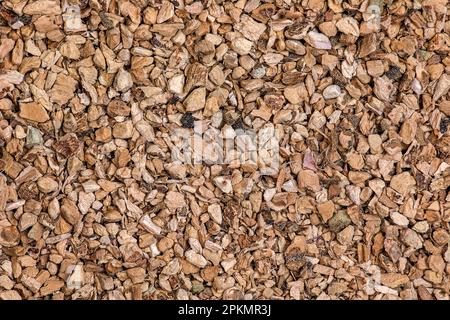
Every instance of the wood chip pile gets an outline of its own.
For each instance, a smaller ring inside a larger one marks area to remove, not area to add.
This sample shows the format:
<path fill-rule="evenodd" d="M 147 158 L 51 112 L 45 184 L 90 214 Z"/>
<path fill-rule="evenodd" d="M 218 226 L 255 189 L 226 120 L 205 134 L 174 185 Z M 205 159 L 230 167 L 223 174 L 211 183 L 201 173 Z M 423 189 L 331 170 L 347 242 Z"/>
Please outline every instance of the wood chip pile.
<path fill-rule="evenodd" d="M 6 0 L 0 2 L 0 299 L 375 299 L 449 300 L 450 286 L 450 3 L 446 0 L 84 0 Z M 219 145 L 218 140 L 258 144 L 258 151 L 231 150 L 224 159 L 207 147 Z M 177 153 L 188 150 L 197 161 L 187 161 Z M 200 144 L 186 147 L 186 142 L 200 138 Z"/>

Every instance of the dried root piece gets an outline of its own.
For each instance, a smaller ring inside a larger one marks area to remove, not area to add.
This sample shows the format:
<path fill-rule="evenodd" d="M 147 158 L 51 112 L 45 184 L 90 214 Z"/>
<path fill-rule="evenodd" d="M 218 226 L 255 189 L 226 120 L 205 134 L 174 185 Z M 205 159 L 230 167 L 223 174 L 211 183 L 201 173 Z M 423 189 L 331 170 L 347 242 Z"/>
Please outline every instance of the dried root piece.
<path fill-rule="evenodd" d="M 58 141 L 54 142 L 52 146 L 54 150 L 65 158 L 68 158 L 76 154 L 79 149 L 81 145 L 81 142 L 80 142 L 75 134 L 66 134 L 65 136 L 61 137 Z"/>
<path fill-rule="evenodd" d="M 405 1 L 361 0 L 241 0 L 237 1 L 107 0 L 4 0 L 0 2 L 0 299 L 199 300 L 224 299 L 388 300 L 403 299 L 449 300 L 450 252 L 449 246 L 450 188 L 450 2 L 442 0 Z"/>

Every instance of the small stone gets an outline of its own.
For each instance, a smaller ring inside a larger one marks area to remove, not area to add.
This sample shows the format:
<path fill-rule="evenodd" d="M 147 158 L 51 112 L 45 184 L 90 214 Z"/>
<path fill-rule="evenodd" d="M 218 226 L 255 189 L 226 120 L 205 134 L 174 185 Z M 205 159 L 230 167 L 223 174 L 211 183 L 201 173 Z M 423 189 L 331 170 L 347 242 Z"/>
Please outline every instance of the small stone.
<path fill-rule="evenodd" d="M 294 193 L 298 192 L 297 182 L 293 179 L 289 180 L 284 183 L 283 182 L 282 188 L 284 191 Z"/>
<path fill-rule="evenodd" d="M 71 41 L 61 44 L 60 51 L 62 55 L 63 56 L 69 59 L 73 60 L 77 60 L 79 59 L 81 55 L 80 51 L 75 43 Z"/>
<path fill-rule="evenodd" d="M 339 62 L 338 58 L 336 56 L 328 54 L 323 54 L 321 60 L 322 58 L 322 65 L 326 67 L 331 70 L 333 70 L 335 69 Z"/>
<path fill-rule="evenodd" d="M 443 74 L 439 80 L 435 88 L 433 96 L 433 100 L 436 101 L 441 97 L 443 96 L 449 91 L 450 87 L 450 75 L 446 74 Z"/>
<path fill-rule="evenodd" d="M 433 238 L 436 242 L 437 244 L 442 246 L 448 244 L 448 243 L 450 240 L 450 236 L 448 232 L 446 230 L 442 229 L 437 229 L 437 230 L 433 232 Z"/>
<path fill-rule="evenodd" d="M 118 72 L 115 79 L 114 86 L 117 91 L 121 92 L 125 92 L 129 90 L 133 85 L 133 81 L 130 73 L 121 68 Z"/>
<path fill-rule="evenodd" d="M 78 195 L 78 208 L 80 212 L 84 215 L 87 214 L 89 209 L 95 200 L 95 195 L 92 193 L 88 193 L 81 191 L 80 191 Z"/>
<path fill-rule="evenodd" d="M 415 79 L 414 78 L 412 82 L 411 80 L 411 88 L 413 92 L 414 90 L 414 93 L 418 94 L 422 94 L 422 85 L 419 80 Z"/>
<path fill-rule="evenodd" d="M 112 135 L 112 131 L 110 127 L 102 127 L 104 128 L 99 128 L 95 133 L 95 140 L 99 142 L 107 142 L 110 140 L 111 140 Z"/>
<path fill-rule="evenodd" d="M 392 212 L 390 216 L 392 220 L 396 225 L 403 226 L 408 226 L 409 222 L 408 218 L 398 212 Z"/>
<path fill-rule="evenodd" d="M 364 159 L 361 154 L 360 154 L 356 152 L 351 152 L 346 155 L 347 161 L 347 162 L 352 168 L 356 170 L 360 170 L 364 168 L 365 163 Z"/>
<path fill-rule="evenodd" d="M 360 33 L 358 25 L 358 23 L 354 18 L 350 17 L 344 17 L 340 19 L 339 19 L 336 24 L 337 29 L 341 32 L 348 35 L 352 35 L 356 37 L 359 37 Z"/>
<path fill-rule="evenodd" d="M 287 100 L 292 104 L 297 104 L 301 103 L 304 99 L 304 98 L 301 91 L 301 87 L 299 86 L 289 86 L 284 89 L 284 95 Z"/>
<path fill-rule="evenodd" d="M 132 121 L 123 121 L 125 122 L 121 122 L 114 125 L 112 133 L 115 138 L 125 139 L 129 139 L 132 137 L 133 131 L 133 126 Z"/>
<path fill-rule="evenodd" d="M 220 106 L 219 106 L 217 97 L 211 96 L 206 100 L 206 102 L 205 107 L 203 112 L 204 116 L 212 116 L 211 123 L 211 125 L 214 127 L 218 127 L 215 125 L 215 120 L 214 115 L 217 114 L 221 115 L 221 113 L 218 113 Z"/>
<path fill-rule="evenodd" d="M 414 231 L 411 229 L 407 229 L 403 231 L 402 235 L 402 239 L 404 243 L 411 247 L 415 249 L 419 249 L 422 248 L 423 244 L 421 239 L 419 235 Z"/>
<path fill-rule="evenodd" d="M 14 286 L 14 282 L 6 275 L 1 275 L 0 278 L 0 288 L 3 288 L 9 290 L 13 288 Z"/>
<path fill-rule="evenodd" d="M 8 226 L 10 227 L 6 227 L 0 228 L 0 245 L 6 247 L 12 247 L 18 245 L 20 241 L 20 233 L 15 226 Z"/>
<path fill-rule="evenodd" d="M 321 129 L 326 123 L 326 117 L 316 110 L 311 116 L 308 125 L 308 127 L 311 128 Z"/>
<path fill-rule="evenodd" d="M 388 254 L 394 263 L 398 262 L 401 257 L 402 257 L 401 244 L 397 241 L 391 238 L 386 238 L 384 241 L 384 249 Z"/>
<path fill-rule="evenodd" d="M 221 263 L 221 265 L 225 272 L 227 272 L 233 268 L 236 265 L 237 261 L 235 258 L 229 258 L 231 259 L 223 260 Z"/>
<path fill-rule="evenodd" d="M 450 101 L 445 101 L 445 100 L 441 102 L 439 106 L 440 111 L 446 115 L 446 116 L 450 116 Z"/>
<path fill-rule="evenodd" d="M 383 61 L 381 60 L 372 60 L 366 62 L 367 69 L 367 73 L 373 77 L 378 77 L 382 76 L 384 72 L 384 68 Z"/>
<path fill-rule="evenodd" d="M 143 120 L 139 121 L 135 124 L 136 131 L 137 130 L 147 142 L 153 142 L 155 139 L 155 133 L 153 128 L 147 121 Z"/>
<path fill-rule="evenodd" d="M 444 257 L 445 260 L 448 264 L 450 261 L 450 246 L 449 246 L 446 251 Z"/>
<path fill-rule="evenodd" d="M 89 180 L 82 183 L 82 184 L 84 191 L 89 193 L 92 192 L 98 191 L 100 188 L 100 187 L 96 182 L 92 180 Z"/>
<path fill-rule="evenodd" d="M 29 103 L 21 103 L 20 106 L 20 117 L 24 118 L 24 119 L 33 121 L 38 122 L 45 122 L 49 120 L 50 118 L 47 112 L 43 106 L 39 103 L 35 102 L 31 102 Z"/>
<path fill-rule="evenodd" d="M 298 271 L 305 265 L 307 261 L 305 256 L 307 243 L 306 242 L 306 238 L 303 236 L 296 236 L 290 245 L 286 248 L 285 255 L 285 263 L 287 268 L 292 271 Z"/>
<path fill-rule="evenodd" d="M 390 288 L 396 288 L 409 282 L 410 281 L 408 276 L 406 275 L 401 274 L 397 273 L 383 273 L 385 274 L 381 274 L 380 282 L 384 285 L 389 287 Z"/>
<path fill-rule="evenodd" d="M 207 263 L 207 260 L 201 255 L 192 250 L 188 250 L 187 252 L 186 250 L 185 256 L 188 262 L 199 268 L 203 268 L 206 267 Z"/>
<path fill-rule="evenodd" d="M 48 212 L 49 216 L 53 219 L 55 219 L 59 216 L 60 210 L 60 206 L 59 202 L 57 198 L 53 198 L 50 202 L 48 206 Z"/>
<path fill-rule="evenodd" d="M 354 234 L 354 227 L 352 226 L 348 226 L 338 233 L 336 239 L 337 237 L 338 242 L 342 244 L 343 245 L 350 245 L 352 241 Z"/>
<path fill-rule="evenodd" d="M 240 32 L 241 32 L 243 36 L 251 41 L 258 41 L 259 39 L 266 29 L 266 25 L 257 22 L 247 15 L 243 14 L 245 15 L 242 15 L 239 23 L 235 25 L 235 29 Z"/>
<path fill-rule="evenodd" d="M 301 170 L 298 174 L 298 185 L 299 189 L 309 189 L 313 191 L 318 191 L 321 189 L 318 175 L 313 171 L 311 170 Z"/>
<path fill-rule="evenodd" d="M 18 292 L 14 290 L 5 290 L 7 291 L 0 292 L 0 300 L 22 300 L 22 298 Z"/>
<path fill-rule="evenodd" d="M 368 142 L 370 147 L 371 153 L 376 154 L 381 153 L 382 151 L 382 140 L 380 135 L 376 134 L 370 134 L 368 137 Z"/>
<path fill-rule="evenodd" d="M 80 6 L 78 5 L 69 5 L 65 10 L 65 11 L 62 16 L 64 21 L 64 30 L 67 32 L 82 32 L 87 30 L 86 26 L 83 22 L 81 18 Z"/>
<path fill-rule="evenodd" d="M 334 203 L 331 201 L 327 201 L 327 202 L 319 204 L 317 206 L 318 211 L 320 215 L 325 223 L 333 216 L 335 209 Z"/>
<path fill-rule="evenodd" d="M 266 72 L 266 68 L 263 64 L 256 66 L 251 72 L 252 77 L 258 79 L 259 79 L 265 76 Z"/>
<path fill-rule="evenodd" d="M 152 221 L 152 219 L 147 215 L 143 215 L 139 222 L 140 226 L 141 225 L 149 232 L 156 235 L 160 235 L 162 231 L 162 229 Z"/>
<path fill-rule="evenodd" d="M 276 65 L 281 62 L 284 58 L 285 57 L 281 54 L 273 53 L 270 53 L 263 55 L 262 60 L 268 65 Z"/>
<path fill-rule="evenodd" d="M 47 176 L 43 176 L 37 180 L 37 185 L 40 191 L 46 193 L 50 193 L 56 191 L 58 188 L 58 182 L 52 177 Z"/>
<path fill-rule="evenodd" d="M 78 151 L 81 145 L 81 143 L 78 139 L 76 135 L 74 134 L 69 133 L 62 137 L 57 141 L 53 143 L 53 146 L 54 150 L 64 157 L 69 158 L 75 155 Z"/>
<path fill-rule="evenodd" d="M 67 278 L 66 281 L 66 285 L 68 289 L 80 289 L 83 285 L 85 281 L 85 275 L 82 264 L 76 264 L 71 273 Z"/>
<path fill-rule="evenodd" d="M 130 110 L 131 108 L 123 101 L 119 99 L 114 99 L 108 104 L 107 111 L 109 115 L 113 117 L 120 116 L 129 116 L 130 114 Z"/>
<path fill-rule="evenodd" d="M 232 41 L 231 44 L 231 49 L 237 53 L 241 55 L 245 55 L 249 54 L 252 48 L 253 43 L 250 41 L 242 37 L 241 38 L 237 38 Z"/>
<path fill-rule="evenodd" d="M 263 197 L 265 201 L 270 202 L 272 200 L 276 193 L 276 188 L 269 188 L 264 191 Z"/>
<path fill-rule="evenodd" d="M 31 213 L 26 212 L 21 215 L 18 226 L 20 231 L 23 231 L 31 227 L 37 223 L 37 216 Z"/>
<path fill-rule="evenodd" d="M 58 73 L 55 83 L 52 88 L 48 93 L 51 101 L 56 103 L 60 105 L 66 104 L 74 95 L 75 90 L 77 85 L 77 81 L 71 77 L 62 73 Z"/>
<path fill-rule="evenodd" d="M 175 242 L 171 239 L 167 237 L 164 237 L 159 241 L 157 245 L 158 249 L 162 252 L 166 252 L 168 250 L 173 247 L 174 243 Z"/>
<path fill-rule="evenodd" d="M 103 214 L 103 219 L 107 222 L 120 222 L 122 219 L 122 215 L 119 211 L 114 209 L 110 209 Z"/>
<path fill-rule="evenodd" d="M 222 68 L 218 65 L 214 66 L 209 73 L 209 79 L 217 85 L 220 86 L 225 82 L 225 75 L 223 72 Z"/>
<path fill-rule="evenodd" d="M 415 180 L 409 172 L 404 172 L 402 173 L 397 175 L 392 178 L 390 183 L 390 187 L 398 192 L 404 196 L 411 192 L 413 188 L 416 184 Z"/>
<path fill-rule="evenodd" d="M 311 46 L 317 49 L 329 50 L 332 48 L 331 43 L 328 37 L 325 35 L 321 33 L 313 31 L 309 31 L 305 39 Z"/>
<path fill-rule="evenodd" d="M 219 204 L 213 204 L 209 206 L 208 207 L 208 212 L 214 222 L 220 225 L 222 224 L 222 210 Z"/>
<path fill-rule="evenodd" d="M 340 96 L 341 94 L 341 90 L 339 86 L 337 85 L 331 85 L 324 89 L 323 94 L 324 99 L 328 100 L 330 99 L 334 99 Z"/>
<path fill-rule="evenodd" d="M 77 207 L 73 201 L 69 199 L 65 198 L 62 201 L 61 210 L 61 214 L 62 216 L 69 224 L 74 225 L 80 221 L 81 219 L 81 215 Z"/>
<path fill-rule="evenodd" d="M 381 100 L 386 101 L 390 101 L 393 99 L 394 93 L 396 89 L 393 84 L 391 80 L 387 77 L 385 76 L 381 76 L 383 77 L 377 77 L 373 79 L 374 81 L 374 86 L 373 91 L 377 97 Z"/>
<path fill-rule="evenodd" d="M 439 255 L 433 255 L 429 257 L 428 262 L 430 269 L 431 269 L 436 272 L 438 272 L 440 273 L 444 271 L 445 267 L 445 262 L 443 258 Z"/>
<path fill-rule="evenodd" d="M 286 48 L 290 51 L 291 51 L 298 55 L 305 55 L 306 53 L 306 49 L 304 45 L 299 41 L 293 40 L 286 40 L 285 45 L 286 43 Z"/>
<path fill-rule="evenodd" d="M 159 24 L 164 22 L 172 18 L 174 14 L 174 5 L 169 1 L 164 1 L 159 11 L 156 22 Z"/>
<path fill-rule="evenodd" d="M 164 201 L 167 207 L 168 208 L 172 211 L 182 208 L 186 206 L 186 203 L 184 197 L 181 193 L 172 191 L 169 191 L 166 195 L 165 199 Z"/>
<path fill-rule="evenodd" d="M 185 9 L 188 13 L 195 15 L 197 15 L 201 13 L 203 9 L 203 5 L 201 1 L 196 1 L 191 4 L 186 6 Z"/>
<path fill-rule="evenodd" d="M 164 166 L 165 170 L 169 173 L 170 176 L 176 179 L 184 179 L 186 176 L 186 166 L 180 163 L 172 162 L 174 163 L 165 164 Z"/>
<path fill-rule="evenodd" d="M 219 176 L 214 178 L 214 183 L 221 191 L 225 193 L 229 193 L 232 192 L 232 183 L 230 178 L 222 176 Z"/>
<path fill-rule="evenodd" d="M 178 74 L 180 75 L 176 75 L 169 80 L 168 84 L 168 88 L 171 92 L 176 94 L 181 95 L 183 94 L 183 90 L 185 82 L 185 78 L 183 74 Z"/>
<path fill-rule="evenodd" d="M 35 293 L 39 290 L 42 285 L 41 283 L 40 283 L 35 279 L 31 277 L 26 275 L 22 275 L 21 280 L 21 281 L 24 285 L 26 287 L 31 291 Z"/>
<path fill-rule="evenodd" d="M 372 53 L 372 52 L 376 51 L 377 47 L 377 38 L 376 33 L 370 33 L 370 34 L 364 37 L 361 44 L 359 55 L 360 58 L 365 57 Z"/>
<path fill-rule="evenodd" d="M 27 15 L 60 15 L 61 13 L 61 9 L 59 1 L 49 0 L 38 0 L 40 1 L 30 2 L 23 8 L 23 13 Z"/>
<path fill-rule="evenodd" d="M 427 221 L 418 221 L 412 228 L 413 230 L 419 233 L 426 233 L 429 229 L 429 225 Z"/>
<path fill-rule="evenodd" d="M 205 107 L 206 97 L 206 91 L 205 87 L 201 87 L 192 91 L 190 95 L 185 99 L 184 103 L 187 112 L 192 112 L 203 109 Z"/>
<path fill-rule="evenodd" d="M 130 160 L 131 162 L 131 157 L 128 149 L 124 148 L 118 148 L 115 152 L 115 158 L 114 156 L 115 164 L 116 162 L 118 168 L 121 168 L 126 167 L 129 162 Z"/>
<path fill-rule="evenodd" d="M 145 269 L 140 267 L 134 267 L 136 268 L 127 269 L 127 274 L 133 284 L 143 283 L 145 279 L 146 273 Z"/>
<path fill-rule="evenodd" d="M 326 21 L 321 23 L 318 26 L 318 28 L 321 32 L 329 37 L 335 37 L 338 31 L 334 22 L 332 21 Z"/>
<path fill-rule="evenodd" d="M 59 290 L 63 287 L 64 287 L 65 282 L 61 280 L 51 279 L 53 280 L 48 280 L 40 290 L 40 294 L 43 296 L 49 295 Z"/>
<path fill-rule="evenodd" d="M 4 59 L 9 52 L 14 48 L 15 42 L 14 40 L 7 38 L 6 39 L 2 39 L 0 45 L 0 59 Z"/>
<path fill-rule="evenodd" d="M 43 141 L 42 133 L 37 129 L 33 127 L 28 127 L 27 135 L 26 138 L 26 142 L 25 146 L 27 147 L 31 147 L 37 145 L 42 145 Z"/>
<path fill-rule="evenodd" d="M 328 221 L 328 225 L 331 231 L 337 233 L 346 227 L 351 224 L 352 221 L 346 212 L 342 210 L 340 210 Z"/>

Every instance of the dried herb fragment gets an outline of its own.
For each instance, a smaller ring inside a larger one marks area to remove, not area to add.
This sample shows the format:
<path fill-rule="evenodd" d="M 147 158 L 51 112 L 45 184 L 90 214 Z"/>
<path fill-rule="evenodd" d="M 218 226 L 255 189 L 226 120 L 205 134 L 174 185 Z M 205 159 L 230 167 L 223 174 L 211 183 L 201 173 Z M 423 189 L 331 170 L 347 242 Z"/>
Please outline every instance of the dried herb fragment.
<path fill-rule="evenodd" d="M 196 119 L 193 116 L 191 112 L 188 112 L 183 114 L 180 121 L 181 121 L 183 127 L 186 128 L 194 128 L 194 123 Z"/>

